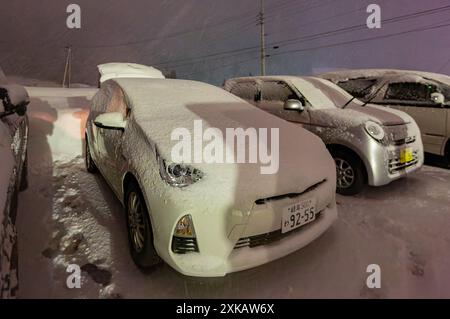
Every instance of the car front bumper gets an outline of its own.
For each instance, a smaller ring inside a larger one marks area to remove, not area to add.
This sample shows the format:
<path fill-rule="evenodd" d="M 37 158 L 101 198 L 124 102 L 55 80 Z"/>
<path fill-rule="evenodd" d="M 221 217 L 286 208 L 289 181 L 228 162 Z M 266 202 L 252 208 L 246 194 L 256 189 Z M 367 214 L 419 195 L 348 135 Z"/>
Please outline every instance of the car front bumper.
<path fill-rule="evenodd" d="M 379 143 L 372 139 L 368 144 L 367 152 L 367 156 L 365 160 L 368 176 L 368 184 L 372 186 L 380 186 L 385 185 L 416 171 L 422 167 L 424 162 L 424 156 L 423 145 L 419 134 L 415 141 L 410 143 L 406 143 L 401 145 L 391 145 L 387 146 Z M 413 155 L 413 160 L 406 162 L 401 162 L 401 152 L 406 150 L 409 150 Z"/>
<path fill-rule="evenodd" d="M 249 213 L 241 213 L 224 207 L 222 213 L 208 215 L 193 212 L 192 217 L 197 237 L 199 252 L 191 252 L 184 254 L 178 254 L 167 248 L 171 246 L 167 241 L 163 246 L 156 245 L 159 254 L 169 265 L 179 272 L 187 276 L 204 277 L 220 277 L 230 273 L 247 269 L 261 265 L 285 256 L 305 246 L 313 241 L 328 229 L 337 218 L 337 209 L 335 199 L 335 180 L 328 180 L 320 183 L 316 188 L 293 198 L 289 197 L 256 204 L 252 208 Z M 282 234 L 281 229 L 283 208 L 310 198 L 316 198 L 316 220 L 286 233 Z M 223 216 L 228 216 L 224 221 Z"/>

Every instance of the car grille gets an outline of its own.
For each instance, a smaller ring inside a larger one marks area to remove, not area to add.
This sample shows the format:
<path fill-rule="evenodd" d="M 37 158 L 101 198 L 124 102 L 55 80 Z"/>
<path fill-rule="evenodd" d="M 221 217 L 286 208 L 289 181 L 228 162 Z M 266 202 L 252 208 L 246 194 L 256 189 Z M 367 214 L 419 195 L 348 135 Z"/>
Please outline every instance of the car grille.
<path fill-rule="evenodd" d="M 399 146 L 414 143 L 416 141 L 416 137 L 415 136 L 411 136 L 409 137 L 396 140 L 393 141 L 393 143 L 395 146 Z"/>
<path fill-rule="evenodd" d="M 287 198 L 293 198 L 301 195 L 311 191 L 315 189 L 327 181 L 327 179 L 323 179 L 323 180 L 311 186 L 302 192 L 300 193 L 291 193 L 269 197 L 261 199 L 256 200 L 254 204 L 261 205 L 271 201 L 281 200 Z"/>
<path fill-rule="evenodd" d="M 405 163 L 401 163 L 400 158 L 401 157 L 396 157 L 392 159 L 389 160 L 389 172 L 392 174 L 396 173 L 409 167 L 413 166 L 417 164 L 419 160 L 418 151 L 414 151 L 413 154 L 413 160 L 409 162 Z"/>
<path fill-rule="evenodd" d="M 233 249 L 237 249 L 247 247 L 251 248 L 269 244 L 276 242 L 284 238 L 296 233 L 309 225 L 316 223 L 321 217 L 323 211 L 316 213 L 316 218 L 313 222 L 309 223 L 289 232 L 283 234 L 281 229 L 271 232 L 263 234 L 248 237 L 240 238 Z"/>

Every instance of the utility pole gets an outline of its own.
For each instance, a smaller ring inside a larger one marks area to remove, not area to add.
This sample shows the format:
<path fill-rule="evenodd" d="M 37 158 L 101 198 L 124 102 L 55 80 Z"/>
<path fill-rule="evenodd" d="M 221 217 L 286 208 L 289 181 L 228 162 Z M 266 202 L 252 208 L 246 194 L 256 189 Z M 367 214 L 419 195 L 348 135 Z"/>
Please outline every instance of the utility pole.
<path fill-rule="evenodd" d="M 260 32 L 260 72 L 263 77 L 266 73 L 266 69 L 265 62 L 266 58 L 265 41 L 265 17 L 264 4 L 264 0 L 261 0 L 261 8 L 259 16 Z"/>
<path fill-rule="evenodd" d="M 65 64 L 64 74 L 63 78 L 62 87 L 66 87 L 66 78 L 67 80 L 67 87 L 71 88 L 70 87 L 71 81 L 71 68 L 72 52 L 72 48 L 69 46 L 65 48 L 67 52 Z"/>

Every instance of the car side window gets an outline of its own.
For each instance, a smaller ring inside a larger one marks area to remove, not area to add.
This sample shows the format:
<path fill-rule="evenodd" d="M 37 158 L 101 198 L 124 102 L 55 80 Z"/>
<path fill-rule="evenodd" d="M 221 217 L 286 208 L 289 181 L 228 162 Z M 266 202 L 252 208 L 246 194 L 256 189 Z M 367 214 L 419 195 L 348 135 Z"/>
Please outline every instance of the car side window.
<path fill-rule="evenodd" d="M 437 91 L 436 85 L 414 82 L 400 82 L 398 83 L 390 83 L 387 89 L 384 99 L 387 100 L 411 101 L 424 102 L 431 102 L 431 94 Z"/>
<path fill-rule="evenodd" d="M 111 97 L 107 105 L 106 110 L 107 113 L 117 112 L 122 113 L 122 114 L 124 118 L 128 116 L 130 110 L 125 100 L 125 97 L 122 89 L 116 84 L 113 84 L 109 86 L 110 95 Z"/>
<path fill-rule="evenodd" d="M 290 99 L 299 99 L 298 95 L 290 88 L 288 84 L 282 81 L 269 81 L 263 82 L 262 89 L 262 101 L 280 102 L 284 103 Z"/>
<path fill-rule="evenodd" d="M 107 95 L 108 91 L 106 87 L 102 87 L 96 94 L 93 98 L 92 101 L 92 111 L 98 114 L 104 113 L 106 112 L 106 108 L 110 100 L 111 96 Z"/>
<path fill-rule="evenodd" d="M 361 98 L 361 99 L 367 96 L 373 92 L 374 87 L 378 80 L 374 79 L 361 78 L 357 78 L 355 79 L 351 79 L 343 81 L 340 81 L 336 84 L 356 98 Z"/>
<path fill-rule="evenodd" d="M 232 88 L 230 92 L 231 93 L 243 99 L 248 100 L 254 101 L 257 96 L 258 92 L 257 84 L 256 83 L 252 81 L 247 81 L 249 82 L 239 82 L 235 84 Z"/>

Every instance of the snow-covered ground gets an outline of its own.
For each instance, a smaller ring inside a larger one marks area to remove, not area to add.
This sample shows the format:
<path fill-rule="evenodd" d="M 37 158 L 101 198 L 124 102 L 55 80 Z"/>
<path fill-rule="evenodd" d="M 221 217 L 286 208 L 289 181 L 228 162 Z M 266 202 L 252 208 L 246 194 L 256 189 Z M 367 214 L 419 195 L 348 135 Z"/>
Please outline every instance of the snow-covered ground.
<path fill-rule="evenodd" d="M 369 188 L 357 197 L 338 197 L 339 219 L 323 236 L 305 248 L 284 258 L 254 269 L 229 275 L 223 278 L 202 279 L 183 277 L 164 264 L 148 274 L 142 274 L 134 265 L 129 255 L 124 218 L 120 204 L 101 176 L 87 174 L 82 157 L 84 122 L 88 114 L 89 100 L 96 89 L 60 89 L 28 88 L 32 101 L 29 110 L 30 119 L 29 164 L 29 189 L 21 194 L 18 214 L 20 285 L 19 298 L 202 298 L 305 298 L 312 297 L 375 298 L 410 297 L 450 297 L 450 188 L 450 170 L 426 166 L 418 173 L 382 188 Z M 77 264 L 83 268 L 81 289 L 67 289 L 66 284 L 66 268 L 68 264 Z M 370 264 L 381 265 L 382 288 L 370 290 L 366 286 L 366 267 Z"/>

